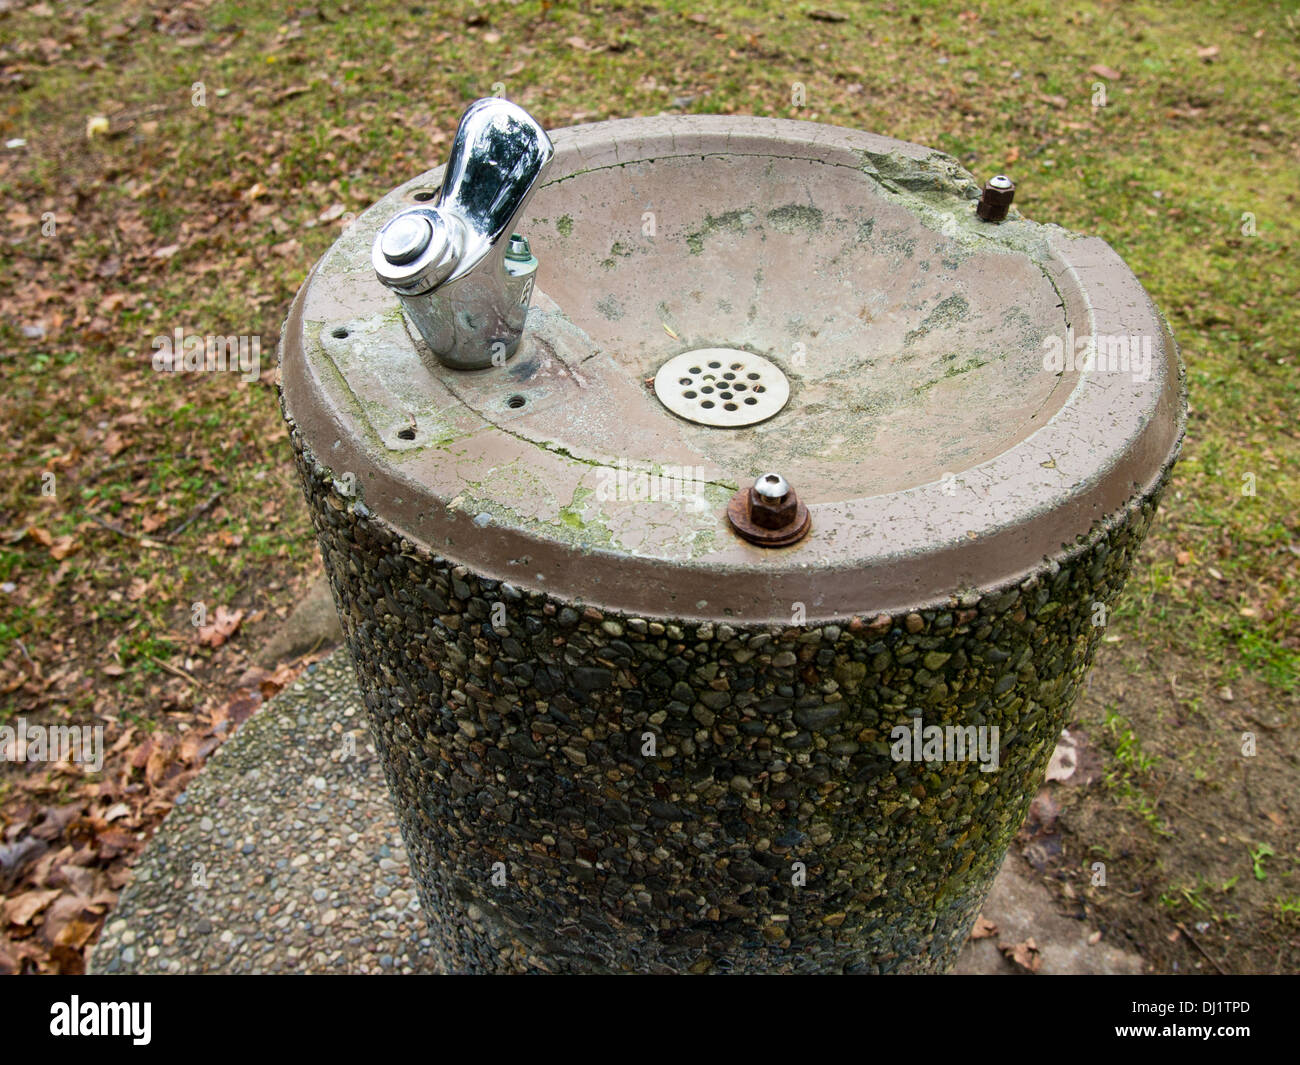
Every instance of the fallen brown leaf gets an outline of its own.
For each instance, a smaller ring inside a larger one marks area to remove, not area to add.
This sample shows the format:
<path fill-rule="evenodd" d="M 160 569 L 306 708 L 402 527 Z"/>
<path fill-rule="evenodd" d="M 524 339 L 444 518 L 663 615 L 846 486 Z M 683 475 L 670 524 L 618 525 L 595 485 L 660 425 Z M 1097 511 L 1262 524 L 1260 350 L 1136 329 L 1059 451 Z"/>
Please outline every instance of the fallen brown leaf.
<path fill-rule="evenodd" d="M 58 889 L 28 891 L 6 900 L 3 906 L 3 913 L 9 923 L 17 925 L 26 925 L 61 895 Z"/>
<path fill-rule="evenodd" d="M 238 629 L 244 616 L 242 609 L 230 613 L 225 606 L 218 606 L 211 623 L 199 628 L 199 644 L 215 648 L 222 646 Z"/>
<path fill-rule="evenodd" d="M 1000 951 L 1014 963 L 1029 972 L 1034 973 L 1038 971 L 1041 965 L 1041 959 L 1034 938 L 1030 937 L 1022 942 L 1009 946 L 999 944 Z"/>

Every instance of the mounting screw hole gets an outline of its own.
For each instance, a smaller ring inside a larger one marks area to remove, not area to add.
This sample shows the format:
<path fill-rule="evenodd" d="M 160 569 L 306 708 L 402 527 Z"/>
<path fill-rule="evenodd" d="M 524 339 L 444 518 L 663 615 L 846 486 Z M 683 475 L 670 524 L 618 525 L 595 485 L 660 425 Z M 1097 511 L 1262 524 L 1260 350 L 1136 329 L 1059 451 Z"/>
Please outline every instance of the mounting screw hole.
<path fill-rule="evenodd" d="M 340 339 L 346 339 L 349 335 L 349 330 L 345 327 L 336 327 L 331 334 L 334 337 Z"/>
<path fill-rule="evenodd" d="M 509 408 L 516 409 L 522 408 L 526 403 L 526 398 L 522 395 L 517 394 L 512 396 L 506 401 Z"/>
<path fill-rule="evenodd" d="M 411 193 L 411 198 L 418 202 L 427 202 L 432 200 L 438 195 L 439 189 L 421 189 Z"/>
<path fill-rule="evenodd" d="M 400 439 L 407 441 L 414 441 L 416 434 L 414 427 L 408 427 L 400 430 L 397 434 Z"/>

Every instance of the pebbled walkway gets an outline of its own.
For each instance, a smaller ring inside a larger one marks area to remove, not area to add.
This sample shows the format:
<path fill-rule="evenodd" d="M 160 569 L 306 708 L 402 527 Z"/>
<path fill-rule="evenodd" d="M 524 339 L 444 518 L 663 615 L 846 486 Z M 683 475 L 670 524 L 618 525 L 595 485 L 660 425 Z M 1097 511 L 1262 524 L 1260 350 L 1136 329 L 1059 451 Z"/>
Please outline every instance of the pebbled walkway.
<path fill-rule="evenodd" d="M 371 973 L 428 971 L 429 944 L 404 849 L 369 735 L 349 656 L 341 650 L 306 670 L 296 683 L 273 698 L 216 751 L 145 849 L 90 958 L 91 973 L 252 973 L 301 972 Z"/>
<path fill-rule="evenodd" d="M 426 928 L 346 650 L 342 648 L 304 672 L 294 685 L 277 695 L 216 752 L 146 847 L 90 958 L 91 973 L 433 973 Z M 1141 959 L 1103 943 L 1089 944 L 1087 926 L 1056 914 L 1048 891 L 1019 872 L 1014 854 L 1005 863 L 983 912 L 999 924 L 999 937 L 968 942 L 954 971 L 961 973 L 1016 973 L 995 944 L 1033 935 L 1043 957 L 1040 973 L 1141 972 Z"/>

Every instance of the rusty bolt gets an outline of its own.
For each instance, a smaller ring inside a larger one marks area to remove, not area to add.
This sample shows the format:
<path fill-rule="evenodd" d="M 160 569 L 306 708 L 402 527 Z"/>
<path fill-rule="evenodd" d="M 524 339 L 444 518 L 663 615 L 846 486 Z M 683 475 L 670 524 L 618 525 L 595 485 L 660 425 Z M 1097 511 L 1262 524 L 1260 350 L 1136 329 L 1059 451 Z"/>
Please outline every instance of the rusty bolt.
<path fill-rule="evenodd" d="M 734 530 L 745 539 L 760 546 L 785 546 L 795 543 L 806 534 L 810 526 L 810 516 L 807 508 L 782 476 L 776 473 L 768 473 L 758 477 L 751 487 L 742 489 L 734 495 L 728 506 L 728 518 Z"/>
<path fill-rule="evenodd" d="M 1007 176 L 999 174 L 989 180 L 977 205 L 976 214 L 983 221 L 1000 222 L 1006 218 L 1015 195 L 1015 184 Z"/>
<path fill-rule="evenodd" d="M 798 500 L 783 477 L 774 473 L 768 473 L 757 479 L 751 489 L 749 499 L 750 517 L 753 523 L 763 528 L 773 530 L 785 528 L 793 522 L 797 514 Z"/>

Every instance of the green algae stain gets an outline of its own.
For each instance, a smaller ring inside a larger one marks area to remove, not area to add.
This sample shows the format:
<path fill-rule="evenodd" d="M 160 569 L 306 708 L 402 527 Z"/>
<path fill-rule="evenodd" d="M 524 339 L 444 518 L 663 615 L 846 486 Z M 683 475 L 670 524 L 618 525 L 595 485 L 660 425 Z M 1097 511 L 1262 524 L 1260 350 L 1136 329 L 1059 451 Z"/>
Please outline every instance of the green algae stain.
<path fill-rule="evenodd" d="M 810 233 L 818 232 L 823 228 L 824 220 L 823 212 L 818 208 L 797 204 L 790 204 L 767 211 L 766 220 L 778 231 L 789 235 L 800 231 Z"/>
<path fill-rule="evenodd" d="M 686 241 L 691 255 L 698 255 L 702 253 L 706 239 L 722 231 L 726 231 L 739 234 L 755 222 L 755 217 L 751 210 L 745 209 L 736 209 L 717 216 L 707 214 L 701 228 L 686 235 Z"/>
<path fill-rule="evenodd" d="M 579 486 L 575 489 L 573 497 L 568 505 L 560 509 L 558 516 L 563 524 L 575 530 L 585 529 L 589 523 L 585 521 L 582 514 L 586 500 L 594 494 L 594 490 Z"/>
<path fill-rule="evenodd" d="M 555 226 L 558 232 L 564 237 L 568 237 L 572 234 L 574 223 L 572 216 L 565 214 L 556 221 Z"/>

